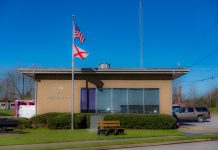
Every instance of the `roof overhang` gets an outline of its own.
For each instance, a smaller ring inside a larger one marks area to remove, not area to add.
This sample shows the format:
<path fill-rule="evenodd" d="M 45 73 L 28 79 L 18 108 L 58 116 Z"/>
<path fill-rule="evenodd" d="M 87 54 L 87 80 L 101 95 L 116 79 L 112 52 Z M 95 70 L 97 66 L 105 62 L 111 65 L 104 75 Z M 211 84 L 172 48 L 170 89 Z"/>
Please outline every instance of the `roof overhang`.
<path fill-rule="evenodd" d="M 77 75 L 81 75 L 79 74 L 86 75 L 91 75 L 96 74 L 101 75 L 99 74 L 106 75 L 114 74 L 121 75 L 168 75 L 172 76 L 171 80 L 173 80 L 189 72 L 189 69 L 185 68 L 147 68 L 139 69 L 121 68 L 123 69 L 118 68 L 108 69 L 88 68 L 75 68 L 74 70 L 74 74 Z M 72 74 L 72 69 L 70 68 L 18 68 L 19 72 L 32 78 L 37 79 L 37 75 L 60 75 L 65 74 L 69 75 Z"/>

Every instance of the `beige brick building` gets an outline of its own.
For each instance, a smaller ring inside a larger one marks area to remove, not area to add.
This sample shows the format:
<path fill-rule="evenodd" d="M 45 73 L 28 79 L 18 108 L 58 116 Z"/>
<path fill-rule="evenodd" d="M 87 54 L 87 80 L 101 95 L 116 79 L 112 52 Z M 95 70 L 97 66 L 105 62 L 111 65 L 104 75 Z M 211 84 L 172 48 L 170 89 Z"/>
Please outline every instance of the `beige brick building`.
<path fill-rule="evenodd" d="M 74 100 L 74 112 L 77 113 L 83 112 L 102 113 L 138 113 L 151 114 L 155 113 L 168 114 L 172 114 L 172 80 L 173 80 L 185 74 L 190 70 L 186 69 L 160 69 L 162 68 L 154 69 L 109 69 L 87 68 L 83 68 L 79 69 L 75 69 Z M 48 69 L 22 68 L 18 70 L 23 74 L 24 74 L 33 78 L 36 80 L 36 94 L 37 114 L 41 114 L 49 112 L 71 112 L 72 100 L 72 78 L 71 69 Z"/>

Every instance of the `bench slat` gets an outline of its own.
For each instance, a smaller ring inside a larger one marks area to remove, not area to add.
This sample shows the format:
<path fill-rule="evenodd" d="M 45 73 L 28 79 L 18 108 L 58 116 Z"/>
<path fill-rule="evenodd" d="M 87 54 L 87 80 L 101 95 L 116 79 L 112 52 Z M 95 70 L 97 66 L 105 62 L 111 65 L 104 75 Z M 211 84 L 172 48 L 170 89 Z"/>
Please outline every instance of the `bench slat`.
<path fill-rule="evenodd" d="M 98 121 L 97 124 L 98 127 L 119 127 L 120 125 L 120 121 Z"/>

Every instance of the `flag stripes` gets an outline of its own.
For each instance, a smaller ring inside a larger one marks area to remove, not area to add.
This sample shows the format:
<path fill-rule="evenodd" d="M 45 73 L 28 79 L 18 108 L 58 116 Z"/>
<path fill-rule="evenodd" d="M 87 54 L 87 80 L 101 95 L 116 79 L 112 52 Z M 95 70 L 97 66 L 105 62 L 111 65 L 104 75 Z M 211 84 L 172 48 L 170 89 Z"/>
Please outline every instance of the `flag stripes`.
<path fill-rule="evenodd" d="M 75 23 L 75 33 L 74 31 L 75 38 L 78 38 L 82 44 L 85 40 L 85 38 L 82 33 L 79 29 Z"/>

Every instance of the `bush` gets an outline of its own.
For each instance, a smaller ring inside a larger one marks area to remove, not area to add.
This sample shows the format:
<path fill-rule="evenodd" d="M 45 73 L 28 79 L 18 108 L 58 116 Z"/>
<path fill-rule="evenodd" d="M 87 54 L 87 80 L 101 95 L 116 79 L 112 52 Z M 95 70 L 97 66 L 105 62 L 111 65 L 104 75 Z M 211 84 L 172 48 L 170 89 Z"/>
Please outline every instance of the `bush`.
<path fill-rule="evenodd" d="M 48 113 L 40 115 L 35 116 L 31 118 L 31 121 L 32 127 L 43 127 L 41 128 L 47 127 L 50 129 L 67 129 L 71 127 L 71 114 L 69 113 L 60 113 L 55 112 L 51 113 Z M 86 114 L 76 113 L 78 114 L 74 114 L 74 128 L 77 129 L 82 129 L 89 128 L 90 126 L 90 114 Z"/>
<path fill-rule="evenodd" d="M 31 128 L 31 123 L 29 119 L 25 118 L 16 118 L 16 119 L 18 122 L 18 126 L 17 127 L 18 129 L 22 129 Z"/>
<path fill-rule="evenodd" d="M 55 117 L 64 113 L 52 112 L 52 113 L 48 113 L 40 115 L 35 116 L 31 118 L 31 122 L 32 126 L 37 128 L 38 127 L 47 127 L 47 123 L 48 119 Z"/>
<path fill-rule="evenodd" d="M 134 129 L 170 129 L 175 127 L 176 125 L 176 120 L 174 117 L 167 115 L 153 115 L 133 114 L 104 114 L 104 120 L 118 120 L 121 122 L 121 126 L 125 128 Z M 71 114 L 69 113 L 59 113 L 55 112 L 53 113 L 49 113 L 41 115 L 36 116 L 30 119 L 33 127 L 47 127 L 50 129 L 69 129 L 71 126 Z M 76 113 L 78 114 L 74 114 L 74 128 L 76 129 L 80 129 L 89 128 L 90 126 L 90 115 L 92 114 L 84 113 Z"/>
<path fill-rule="evenodd" d="M 50 129 L 70 129 L 71 127 L 71 114 L 69 113 L 64 113 L 55 117 L 49 118 L 47 122 L 47 127 Z"/>
<path fill-rule="evenodd" d="M 55 117 L 49 118 L 47 124 L 48 122 L 47 127 L 50 129 L 67 129 L 71 128 L 71 114 L 69 113 L 64 113 Z M 77 113 L 79 114 L 74 114 L 74 128 L 77 129 L 82 129 L 89 128 L 90 126 L 90 114 L 83 114 Z"/>
<path fill-rule="evenodd" d="M 82 113 L 77 113 L 79 114 L 74 114 L 74 123 L 75 129 L 83 129 L 91 127 L 90 126 L 90 114 Z"/>
<path fill-rule="evenodd" d="M 118 120 L 121 122 L 121 126 L 125 128 L 134 129 L 171 129 L 175 127 L 176 123 L 176 119 L 173 117 L 169 115 L 149 115 L 131 114 L 107 114 L 104 116 L 104 120 Z"/>

